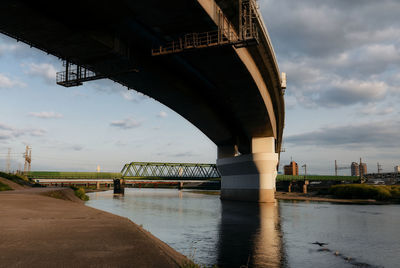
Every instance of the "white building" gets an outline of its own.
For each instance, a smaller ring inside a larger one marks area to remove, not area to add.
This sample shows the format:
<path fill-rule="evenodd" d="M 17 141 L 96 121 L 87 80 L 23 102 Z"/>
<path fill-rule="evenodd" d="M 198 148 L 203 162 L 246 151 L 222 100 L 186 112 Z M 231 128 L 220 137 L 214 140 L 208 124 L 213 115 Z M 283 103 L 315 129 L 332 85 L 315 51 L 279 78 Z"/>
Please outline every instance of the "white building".
<path fill-rule="evenodd" d="M 394 169 L 395 174 L 396 173 L 400 173 L 400 166 L 395 166 Z"/>

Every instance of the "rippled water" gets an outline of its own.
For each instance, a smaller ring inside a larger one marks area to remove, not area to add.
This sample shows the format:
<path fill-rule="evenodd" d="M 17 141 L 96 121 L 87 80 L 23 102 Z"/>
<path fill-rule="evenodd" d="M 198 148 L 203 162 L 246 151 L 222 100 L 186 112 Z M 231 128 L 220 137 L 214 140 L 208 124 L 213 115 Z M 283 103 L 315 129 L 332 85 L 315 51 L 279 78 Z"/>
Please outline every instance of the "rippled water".
<path fill-rule="evenodd" d="M 260 204 L 220 201 L 219 195 L 213 195 L 173 189 L 127 189 L 124 196 L 115 195 L 110 191 L 89 194 L 90 198 L 87 205 L 129 218 L 146 229 L 178 251 L 191 258 L 197 263 L 210 266 L 216 264 L 220 267 L 238 267 L 244 264 L 253 267 L 399 267 L 400 259 L 400 206 L 396 205 L 375 206 L 341 205 L 327 203 L 281 202 L 274 204 Z M 317 241 L 329 243 L 321 247 L 312 243 Z"/>

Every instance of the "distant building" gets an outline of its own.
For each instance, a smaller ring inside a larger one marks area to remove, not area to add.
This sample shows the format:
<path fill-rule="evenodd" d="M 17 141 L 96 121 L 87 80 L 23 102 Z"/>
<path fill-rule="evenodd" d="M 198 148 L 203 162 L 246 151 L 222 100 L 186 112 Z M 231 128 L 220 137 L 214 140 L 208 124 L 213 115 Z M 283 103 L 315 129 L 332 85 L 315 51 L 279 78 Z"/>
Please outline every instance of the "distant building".
<path fill-rule="evenodd" d="M 400 173 L 400 166 L 395 166 L 394 169 L 395 174 L 396 173 Z"/>
<path fill-rule="evenodd" d="M 298 169 L 298 165 L 295 161 L 291 161 L 289 165 L 285 165 L 284 168 L 284 175 L 297 175 L 299 174 Z"/>
<path fill-rule="evenodd" d="M 362 178 L 366 173 L 367 175 L 367 167 L 366 163 L 361 163 L 361 165 L 359 167 L 361 175 Z"/>
<path fill-rule="evenodd" d="M 359 176 L 359 167 L 358 163 L 354 162 L 352 162 L 351 165 L 351 176 Z"/>
<path fill-rule="evenodd" d="M 362 177 L 363 176 L 366 174 L 367 174 L 367 167 L 366 163 L 361 163 L 361 165 L 356 162 L 352 162 L 351 165 L 351 176 L 360 176 L 360 172 Z"/>

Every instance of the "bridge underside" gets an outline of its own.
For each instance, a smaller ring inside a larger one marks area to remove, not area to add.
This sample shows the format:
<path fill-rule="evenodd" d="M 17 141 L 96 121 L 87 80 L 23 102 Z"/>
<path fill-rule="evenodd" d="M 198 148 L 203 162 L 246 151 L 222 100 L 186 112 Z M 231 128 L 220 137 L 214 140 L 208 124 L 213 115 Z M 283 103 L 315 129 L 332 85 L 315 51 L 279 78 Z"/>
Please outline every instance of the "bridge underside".
<path fill-rule="evenodd" d="M 71 0 L 65 5 L 51 1 L 5 0 L 0 2 L 0 32 L 4 33 L 58 57 L 84 67 L 125 86 L 143 93 L 159 101 L 174 110 L 196 126 L 219 147 L 219 168 L 224 170 L 222 176 L 237 176 L 225 182 L 226 189 L 240 190 L 244 187 L 232 182 L 246 175 L 242 171 L 235 175 L 227 169 L 234 163 L 254 175 L 253 182 L 246 185 L 254 190 L 267 187 L 263 182 L 268 176 L 259 176 L 262 161 L 268 161 L 268 172 L 272 174 L 277 170 L 271 167 L 277 164 L 276 154 L 280 149 L 283 129 L 284 111 L 279 75 L 273 65 L 273 50 L 266 48 L 266 41 L 262 39 L 260 45 L 247 48 L 236 48 L 230 45 L 194 50 L 183 53 L 155 57 L 151 55 L 151 49 L 176 39 L 187 33 L 198 33 L 212 31 L 217 29 L 216 23 L 203 7 L 203 3 L 215 3 L 211 0 L 131 1 L 81 1 Z M 237 3 L 232 0 L 218 0 L 217 2 L 236 26 Z M 257 140 L 270 137 L 265 148 L 259 152 L 271 160 L 254 161 Z M 248 168 L 239 163 L 249 154 L 253 160 L 247 158 Z M 243 157 L 232 159 L 237 153 L 241 153 Z"/>
<path fill-rule="evenodd" d="M 186 33 L 211 31 L 216 29 L 216 25 L 197 1 L 176 0 L 170 1 L 123 1 L 117 5 L 112 1 L 69 1 L 68 5 L 61 7 L 49 1 L 1 1 L 0 31 L 59 57 L 81 65 L 100 73 L 128 87 L 146 94 L 173 109 L 195 125 L 217 145 L 238 144 L 240 153 L 250 153 L 251 137 L 276 136 L 263 100 L 256 84 L 232 46 L 227 46 L 197 50 L 180 54 L 155 57 L 151 56 L 151 48 L 181 36 Z"/>

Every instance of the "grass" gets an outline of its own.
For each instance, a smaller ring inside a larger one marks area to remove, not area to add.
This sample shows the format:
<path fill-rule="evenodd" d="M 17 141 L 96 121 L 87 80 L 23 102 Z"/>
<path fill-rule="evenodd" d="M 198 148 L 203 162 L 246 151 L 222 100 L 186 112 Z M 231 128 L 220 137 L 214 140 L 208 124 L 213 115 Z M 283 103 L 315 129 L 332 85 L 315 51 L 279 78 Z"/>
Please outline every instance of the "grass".
<path fill-rule="evenodd" d="M 0 182 L 0 191 L 3 191 L 12 190 L 12 188 L 6 184 L 4 184 Z"/>
<path fill-rule="evenodd" d="M 338 176 L 320 175 L 307 175 L 307 179 L 311 181 L 324 181 L 328 180 L 333 181 L 358 181 L 360 177 L 350 176 Z M 279 181 L 285 181 L 300 180 L 304 180 L 304 175 L 299 175 L 295 176 L 291 175 L 282 175 L 278 174 L 276 180 Z"/>
<path fill-rule="evenodd" d="M 36 184 L 34 183 L 26 177 L 21 175 L 10 174 L 8 173 L 0 172 L 0 177 L 7 179 L 16 183 L 23 186 L 33 186 Z"/>
<path fill-rule="evenodd" d="M 96 172 L 63 172 L 41 171 L 33 171 L 28 174 L 28 177 L 32 179 L 47 179 L 45 178 L 52 179 L 60 178 L 64 179 L 68 178 L 69 179 L 108 179 L 117 178 L 121 177 L 121 173 Z"/>
<path fill-rule="evenodd" d="M 85 189 L 81 187 L 70 186 L 74 191 L 75 195 L 79 198 L 84 201 L 88 201 L 89 199 L 89 198 L 86 194 Z"/>
<path fill-rule="evenodd" d="M 342 184 L 340 185 L 335 185 L 330 187 L 330 193 L 335 196 L 340 198 L 357 199 L 373 199 L 381 201 L 400 201 L 400 185 L 387 186 L 385 185 L 378 185 L 356 184 Z"/>
<path fill-rule="evenodd" d="M 209 267 L 209 266 L 200 265 L 193 262 L 187 262 L 180 266 L 182 268 L 218 268 L 218 266 L 214 265 Z"/>

